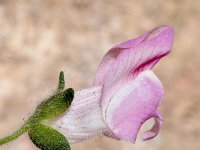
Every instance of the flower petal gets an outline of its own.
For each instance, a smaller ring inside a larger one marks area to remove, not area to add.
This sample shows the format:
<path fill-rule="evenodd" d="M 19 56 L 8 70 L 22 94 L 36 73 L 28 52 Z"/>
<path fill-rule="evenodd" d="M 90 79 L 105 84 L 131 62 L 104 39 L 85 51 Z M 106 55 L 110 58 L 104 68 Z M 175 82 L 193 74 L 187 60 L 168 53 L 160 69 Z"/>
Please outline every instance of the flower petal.
<path fill-rule="evenodd" d="M 157 77 L 153 73 L 151 70 L 140 73 L 139 75 L 135 80 L 128 83 L 117 92 L 112 98 L 106 110 L 106 122 L 111 131 L 117 139 L 121 139 L 129 141 L 133 143 L 135 142 L 138 133 L 143 123 L 147 120 L 153 117 L 158 117 L 157 108 L 163 96 L 163 88 L 161 83 Z M 149 139 L 157 135 L 158 130 L 158 126 L 160 126 L 159 122 L 156 121 L 156 126 L 150 131 L 144 135 L 144 140 Z M 151 134 L 155 132 L 157 134 Z"/>
<path fill-rule="evenodd" d="M 131 80 L 132 80 L 141 72 L 152 68 L 159 60 L 170 52 L 172 46 L 173 40 L 173 30 L 171 27 L 167 26 L 161 26 L 157 28 L 156 28 L 148 33 L 149 34 L 145 34 L 145 36 L 142 41 L 132 47 L 120 52 L 120 53 L 115 59 L 115 60 L 110 67 L 102 84 L 104 85 L 102 98 L 101 103 L 103 111 L 103 115 L 105 118 L 105 110 L 111 98 L 115 92 L 119 90 L 122 86 Z M 99 77 L 97 72 L 97 79 Z"/>
<path fill-rule="evenodd" d="M 92 88 L 83 90 L 76 92 L 75 91 L 75 96 L 70 107 L 68 111 L 54 122 L 55 128 L 67 138 L 70 143 L 73 143 L 83 141 L 98 135 L 102 133 L 106 126 L 103 121 L 100 104 L 100 99 L 101 95 L 102 87 L 94 87 Z"/>
<path fill-rule="evenodd" d="M 172 47 L 173 37 L 173 32 L 172 28 L 171 28 L 163 26 L 162 27 L 152 30 L 146 37 L 144 41 L 137 45 L 125 51 L 121 52 L 121 53 L 111 67 L 107 75 L 107 77 L 105 81 L 106 84 L 111 84 L 115 82 L 124 77 L 128 78 L 129 76 L 133 76 L 138 74 L 140 72 L 149 69 L 151 69 L 155 64 L 157 62 L 163 57 L 169 53 Z M 162 31 L 163 32 L 158 32 L 158 31 Z"/>
<path fill-rule="evenodd" d="M 173 31 L 172 27 L 168 26 L 160 26 L 150 31 L 145 33 L 139 37 L 135 39 L 132 39 L 115 46 L 108 51 L 103 58 L 100 64 L 95 77 L 94 84 L 95 86 L 104 84 L 105 81 L 108 75 L 112 79 L 111 75 L 115 74 L 116 76 L 116 70 L 124 69 L 126 67 L 123 65 L 119 67 L 119 64 L 122 63 L 128 65 L 130 65 L 124 70 L 129 69 L 134 69 L 137 71 L 141 69 L 149 68 L 153 67 L 158 60 L 165 55 L 168 54 L 172 46 L 173 36 Z M 109 71 L 111 67 L 113 65 L 114 69 L 111 70 L 113 71 Z M 126 53 L 121 57 L 122 53 Z M 115 64 L 114 66 L 113 64 L 114 62 Z M 109 72 L 113 72 L 109 74 Z M 128 55 L 133 54 L 130 56 Z M 132 63 L 129 62 L 131 61 Z"/>
<path fill-rule="evenodd" d="M 156 117 L 154 117 L 155 121 L 154 125 L 151 130 L 150 130 L 146 132 L 142 135 L 142 139 L 143 141 L 152 139 L 153 138 L 158 135 L 159 131 L 160 131 L 160 127 L 163 121 L 161 115 L 158 113 L 160 112 L 158 112 Z"/>

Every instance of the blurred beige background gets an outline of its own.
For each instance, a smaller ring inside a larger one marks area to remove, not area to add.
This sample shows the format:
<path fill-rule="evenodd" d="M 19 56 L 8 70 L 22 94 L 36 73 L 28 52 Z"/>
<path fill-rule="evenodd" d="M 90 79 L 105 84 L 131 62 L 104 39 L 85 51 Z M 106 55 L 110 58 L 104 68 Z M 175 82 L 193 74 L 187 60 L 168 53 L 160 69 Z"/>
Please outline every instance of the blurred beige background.
<path fill-rule="evenodd" d="M 126 142 L 113 140 L 105 137 L 102 137 L 83 143 L 72 145 L 72 150 L 177 150 L 200 150 L 200 1 L 196 0 L 133 0 L 56 0 L 0 0 L 0 138 L 18 129 L 23 122 L 34 109 L 36 105 L 54 89 L 57 83 L 57 77 L 60 70 L 64 70 L 68 86 L 78 89 L 85 88 L 91 86 L 94 75 L 100 60 L 108 49 L 114 45 L 139 35 L 161 24 L 168 24 L 174 26 L 175 32 L 175 38 L 173 52 L 167 57 L 159 62 L 154 70 L 163 83 L 165 90 L 165 100 L 162 104 L 161 109 L 165 122 L 158 137 L 148 142 L 141 142 L 139 137 L 135 145 Z M 0 147 L 0 150 L 37 150 L 33 144 L 28 140 L 28 136 L 25 134 L 13 142 Z"/>

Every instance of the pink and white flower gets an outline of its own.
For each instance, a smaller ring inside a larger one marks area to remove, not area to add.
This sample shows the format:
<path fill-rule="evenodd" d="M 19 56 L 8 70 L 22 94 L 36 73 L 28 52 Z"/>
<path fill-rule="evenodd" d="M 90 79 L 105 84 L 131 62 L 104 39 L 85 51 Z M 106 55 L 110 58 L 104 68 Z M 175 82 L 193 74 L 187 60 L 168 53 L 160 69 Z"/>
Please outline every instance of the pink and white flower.
<path fill-rule="evenodd" d="M 130 40 L 113 47 L 106 53 L 101 62 L 98 69 L 94 80 L 94 84 L 92 88 L 82 90 L 75 93 L 75 97 L 69 110 L 63 115 L 55 121 L 55 127 L 72 143 L 81 141 L 97 135 L 104 135 L 121 140 L 126 140 L 130 142 L 135 143 L 139 130 L 144 122 L 151 118 L 155 118 L 155 123 L 150 131 L 145 132 L 142 137 L 143 140 L 149 140 L 156 136 L 159 132 L 162 122 L 162 118 L 158 110 L 158 106 L 163 98 L 164 89 L 161 83 L 154 73 L 151 70 L 156 63 L 163 57 L 170 53 L 173 42 L 173 29 L 169 26 L 160 26 L 146 33 L 135 39 Z"/>

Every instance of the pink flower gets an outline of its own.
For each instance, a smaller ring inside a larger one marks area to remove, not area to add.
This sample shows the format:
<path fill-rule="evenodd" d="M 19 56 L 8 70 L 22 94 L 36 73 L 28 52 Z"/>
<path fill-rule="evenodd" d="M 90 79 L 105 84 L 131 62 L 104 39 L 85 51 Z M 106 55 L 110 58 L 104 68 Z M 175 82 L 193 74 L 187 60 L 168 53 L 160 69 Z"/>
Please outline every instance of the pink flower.
<path fill-rule="evenodd" d="M 66 136 L 70 143 L 78 142 L 94 136 L 102 134 L 116 139 L 125 140 L 135 143 L 139 131 L 143 123 L 150 118 L 155 118 L 155 123 L 151 130 L 144 133 L 142 137 L 143 140 L 151 139 L 158 134 L 162 123 L 162 119 L 158 109 L 158 107 L 163 97 L 163 88 L 161 83 L 154 73 L 151 70 L 154 65 L 163 57 L 169 54 L 172 47 L 173 39 L 173 29 L 169 26 L 160 26 L 146 33 L 139 37 L 120 44 L 110 49 L 103 58 L 97 71 L 94 82 L 94 86 L 91 88 L 76 92 L 75 97 L 69 110 L 62 116 L 55 121 L 55 125 L 62 134 Z"/>

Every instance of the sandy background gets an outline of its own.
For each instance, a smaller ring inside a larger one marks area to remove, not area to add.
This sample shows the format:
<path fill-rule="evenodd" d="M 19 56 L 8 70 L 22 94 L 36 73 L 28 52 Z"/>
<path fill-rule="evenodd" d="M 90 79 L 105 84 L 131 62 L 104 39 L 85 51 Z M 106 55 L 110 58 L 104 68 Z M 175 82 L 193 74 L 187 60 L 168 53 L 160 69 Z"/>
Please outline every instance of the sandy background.
<path fill-rule="evenodd" d="M 177 150 L 200 150 L 200 39 L 200 1 L 196 0 L 134 0 L 71 0 L 0 0 L 0 138 L 17 129 L 34 109 L 39 102 L 55 88 L 57 81 L 57 76 L 60 70 L 64 70 L 67 84 L 77 90 L 83 88 L 91 86 L 95 71 L 101 58 L 108 49 L 114 45 L 126 40 L 137 36 L 161 24 L 169 24 L 175 27 L 175 38 L 173 52 L 156 66 L 154 70 L 163 83 L 165 90 L 165 100 L 161 108 L 165 121 L 159 136 L 153 140 L 146 142 L 141 142 L 139 138 L 135 145 L 120 141 L 113 140 L 105 137 L 96 139 L 83 143 L 72 145 L 72 150 Z M 29 141 L 26 134 L 15 141 L 4 146 L 0 146 L 0 150 L 36 150 L 35 146 Z"/>

